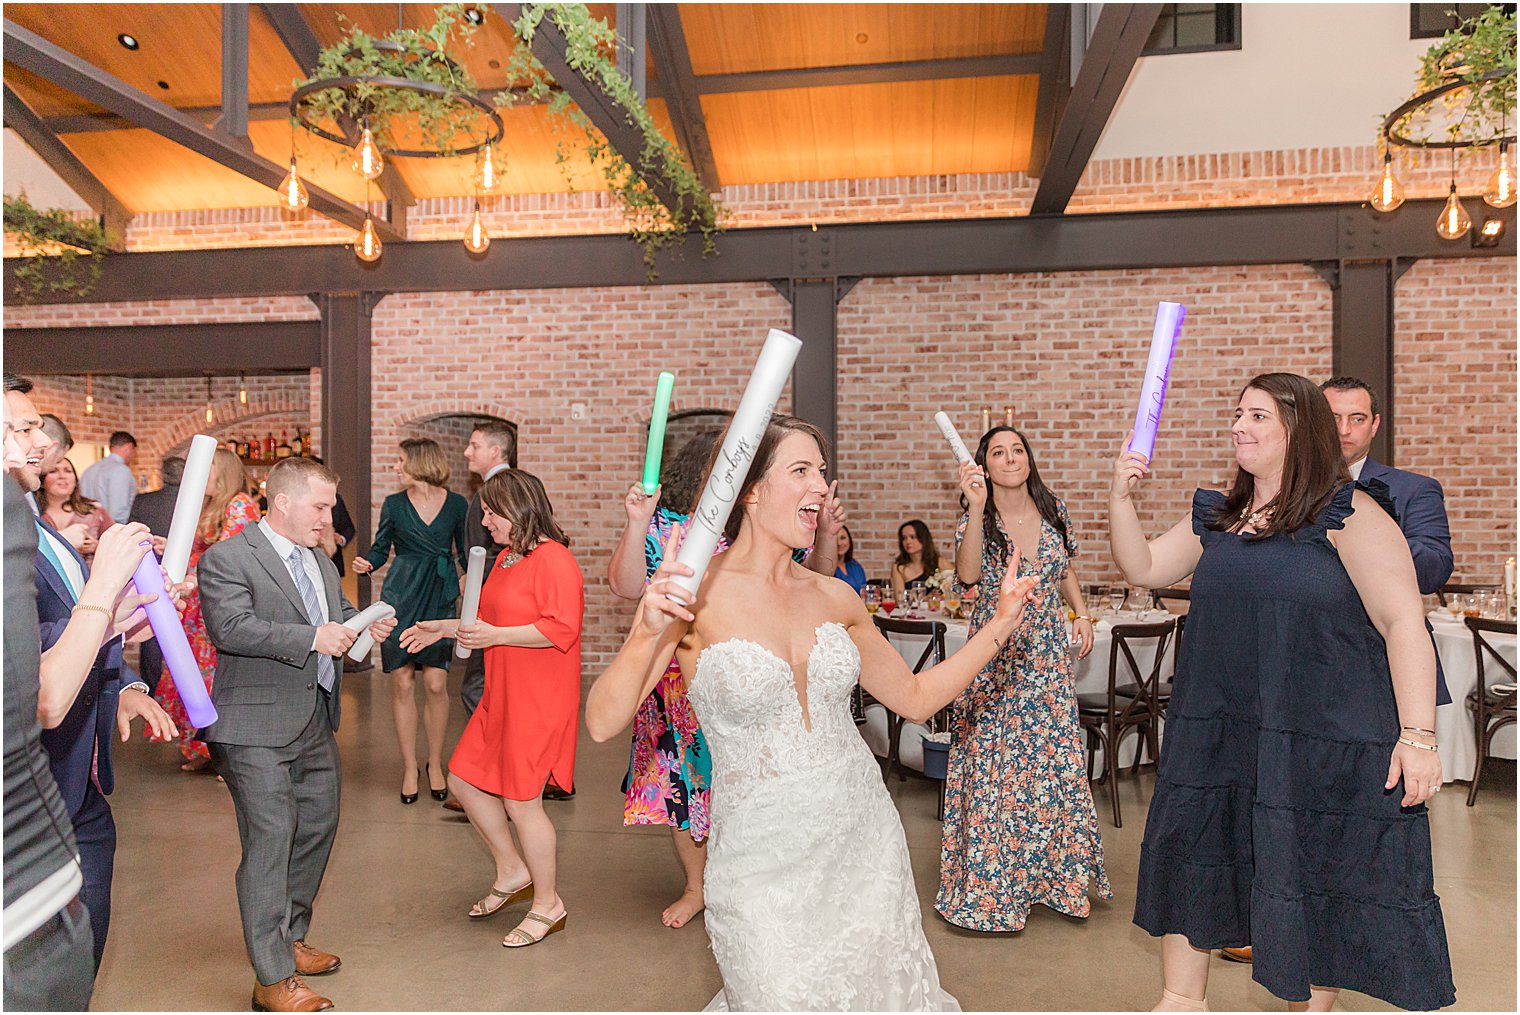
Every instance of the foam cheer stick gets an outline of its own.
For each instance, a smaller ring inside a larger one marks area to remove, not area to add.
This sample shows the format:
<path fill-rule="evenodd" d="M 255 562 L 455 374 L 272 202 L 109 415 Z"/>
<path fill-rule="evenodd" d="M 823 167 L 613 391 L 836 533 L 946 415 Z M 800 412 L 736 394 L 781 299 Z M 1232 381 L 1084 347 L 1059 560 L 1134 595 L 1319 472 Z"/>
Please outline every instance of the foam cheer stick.
<path fill-rule="evenodd" d="M 673 582 L 694 594 L 712 557 L 786 382 L 802 346 L 799 338 L 777 329 L 770 329 L 742 397 L 725 433 L 720 451 L 678 551 L 677 562 L 689 566 L 694 573 L 689 576 L 674 576 Z"/>
<path fill-rule="evenodd" d="M 395 616 L 396 612 L 393 606 L 382 601 L 378 601 L 348 620 L 342 625 L 357 632 L 358 636 L 347 654 L 349 658 L 357 662 L 366 659 L 373 647 L 374 642 L 368 628 L 375 623 Z"/>
<path fill-rule="evenodd" d="M 973 457 L 970 453 L 950 418 L 944 411 L 936 412 L 934 419 L 942 434 L 949 444 L 958 461 L 963 462 L 973 461 Z"/>
<path fill-rule="evenodd" d="M 178 491 L 171 523 L 167 535 L 162 564 L 173 582 L 179 583 L 185 580 L 194 537 L 202 510 L 217 442 L 210 436 L 197 434 L 192 439 Z"/>
<path fill-rule="evenodd" d="M 484 547 L 476 546 L 469 550 L 459 626 L 466 627 L 474 625 L 478 618 L 479 599 L 483 582 L 486 551 Z M 456 639 L 454 652 L 457 659 L 467 659 L 473 650 L 460 646 Z"/>
<path fill-rule="evenodd" d="M 1152 339 L 1139 402 L 1133 428 L 1134 432 L 1128 449 L 1150 459 L 1153 453 L 1176 341 L 1180 333 L 1187 309 L 1180 303 L 1162 301 L 1158 303 Z"/>
<path fill-rule="evenodd" d="M 650 497 L 654 494 L 658 486 L 668 413 L 675 375 L 667 370 L 659 374 L 650 424 L 642 482 L 644 493 Z"/>
<path fill-rule="evenodd" d="M 142 606 L 190 722 L 197 729 L 205 729 L 216 722 L 218 715 L 209 697 L 201 671 L 189 643 L 178 613 L 164 588 L 164 582 L 158 560 L 149 543 L 144 542 L 145 554 L 134 572 L 133 581 L 139 594 L 158 594 L 156 599 Z"/>

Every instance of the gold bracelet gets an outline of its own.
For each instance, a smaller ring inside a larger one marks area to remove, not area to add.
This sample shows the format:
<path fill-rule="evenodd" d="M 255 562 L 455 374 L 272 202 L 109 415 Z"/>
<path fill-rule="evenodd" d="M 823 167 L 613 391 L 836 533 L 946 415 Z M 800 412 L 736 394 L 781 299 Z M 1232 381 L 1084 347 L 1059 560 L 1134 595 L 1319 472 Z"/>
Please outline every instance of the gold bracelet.
<path fill-rule="evenodd" d="M 1422 735 L 1432 737 L 1436 737 L 1436 731 L 1410 726 L 1401 727 L 1401 732 L 1411 732 Z"/>
<path fill-rule="evenodd" d="M 1097 622 L 1095 618 L 1091 616 L 1082 615 L 1078 615 L 1073 619 L 1078 620 L 1083 620 L 1094 623 Z"/>
<path fill-rule="evenodd" d="M 1401 736 L 1398 740 L 1398 743 L 1406 745 L 1415 748 L 1428 751 L 1438 751 L 1437 746 L 1424 744 Z"/>
<path fill-rule="evenodd" d="M 110 622 L 114 623 L 114 612 L 107 608 L 99 605 L 76 603 L 71 609 L 71 615 L 81 610 L 86 611 L 98 612 L 104 615 Z"/>

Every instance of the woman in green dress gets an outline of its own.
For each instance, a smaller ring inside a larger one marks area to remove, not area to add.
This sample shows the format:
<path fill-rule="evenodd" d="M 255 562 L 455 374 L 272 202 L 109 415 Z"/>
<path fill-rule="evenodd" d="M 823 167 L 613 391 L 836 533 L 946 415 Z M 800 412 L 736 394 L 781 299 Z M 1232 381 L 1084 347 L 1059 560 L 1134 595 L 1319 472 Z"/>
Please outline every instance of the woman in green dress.
<path fill-rule="evenodd" d="M 437 442 L 427 439 L 402 440 L 395 470 L 404 487 L 384 500 L 372 548 L 354 559 L 355 573 L 366 574 L 385 564 L 394 546 L 395 559 L 385 577 L 381 598 L 396 609 L 396 631 L 404 631 L 421 621 L 457 618 L 460 564 L 466 560 L 465 523 L 467 499 L 446 489 L 450 472 L 447 460 Z M 425 694 L 423 715 L 427 744 L 426 774 L 431 795 L 439 801 L 448 797 L 442 754 L 449 710 L 447 675 L 454 646 L 452 640 L 443 639 L 414 654 L 406 653 L 395 633 L 381 645 L 382 669 L 392 676 L 392 710 L 403 762 L 401 802 L 408 805 L 418 800 L 421 771 L 416 763 L 417 712 L 413 679 L 420 668 Z"/>

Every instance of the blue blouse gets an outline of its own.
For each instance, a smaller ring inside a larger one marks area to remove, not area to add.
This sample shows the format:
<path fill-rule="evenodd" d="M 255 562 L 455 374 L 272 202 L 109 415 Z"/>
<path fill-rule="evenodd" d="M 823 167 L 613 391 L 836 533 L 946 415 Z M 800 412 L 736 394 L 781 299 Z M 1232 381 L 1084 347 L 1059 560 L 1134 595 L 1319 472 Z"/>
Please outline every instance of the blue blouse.
<path fill-rule="evenodd" d="M 867 575 L 862 565 L 857 560 L 851 560 L 846 562 L 840 567 L 836 569 L 835 577 L 846 582 L 858 593 L 867 585 Z"/>

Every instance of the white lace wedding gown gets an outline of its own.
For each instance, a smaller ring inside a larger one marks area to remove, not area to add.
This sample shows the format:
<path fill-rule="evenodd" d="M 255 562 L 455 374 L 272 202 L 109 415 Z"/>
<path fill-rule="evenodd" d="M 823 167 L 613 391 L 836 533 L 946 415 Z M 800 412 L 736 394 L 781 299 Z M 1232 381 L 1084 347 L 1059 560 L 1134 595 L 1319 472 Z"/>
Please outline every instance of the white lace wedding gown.
<path fill-rule="evenodd" d="M 940 988 L 936 965 L 925 938 L 902 825 L 873 756 L 852 721 L 847 701 L 860 670 L 860 656 L 844 626 L 830 622 L 819 627 L 808 661 L 806 685 L 812 728 L 807 730 L 790 664 L 757 643 L 734 638 L 704 648 L 688 694 L 709 745 L 712 763 L 711 830 L 705 876 L 706 925 L 724 986 L 707 1010 L 960 1010 L 956 1000 Z"/>

